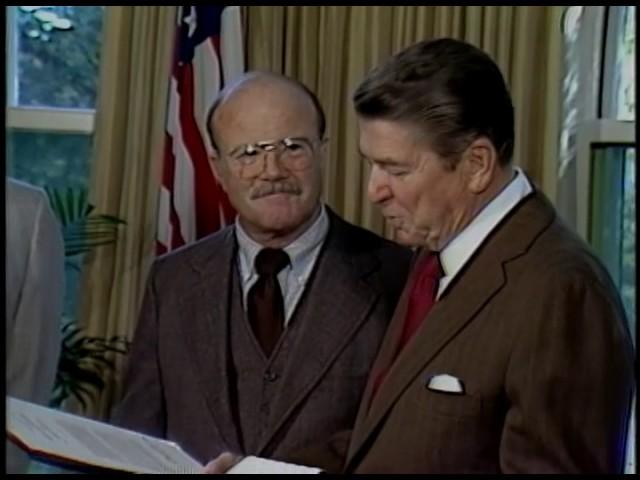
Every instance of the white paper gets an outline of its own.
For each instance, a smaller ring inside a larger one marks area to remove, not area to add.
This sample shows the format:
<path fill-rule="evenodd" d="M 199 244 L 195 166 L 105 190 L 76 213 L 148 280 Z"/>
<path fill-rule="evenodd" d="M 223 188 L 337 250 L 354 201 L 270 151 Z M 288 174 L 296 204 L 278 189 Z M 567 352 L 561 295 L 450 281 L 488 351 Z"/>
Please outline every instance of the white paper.
<path fill-rule="evenodd" d="M 138 473 L 200 473 L 204 467 L 180 449 L 177 444 L 78 416 L 19 400 L 11 397 L 7 397 L 6 431 L 35 453 L 64 458 L 83 464 Z"/>
<path fill-rule="evenodd" d="M 320 469 L 303 466 L 266 459 L 253 456 L 248 456 L 225 473 L 230 474 L 317 474 L 321 472 Z"/>
<path fill-rule="evenodd" d="M 76 415 L 45 407 L 10 397 L 6 397 L 6 431 L 34 454 L 46 457 L 57 457 L 81 464 L 137 473 L 164 474 L 168 473 L 185 474 L 200 474 L 204 467 L 182 450 L 173 442 L 148 436 Z M 231 474 L 315 474 L 320 473 L 320 469 L 285 463 L 251 456 L 247 456 L 226 473 Z"/>

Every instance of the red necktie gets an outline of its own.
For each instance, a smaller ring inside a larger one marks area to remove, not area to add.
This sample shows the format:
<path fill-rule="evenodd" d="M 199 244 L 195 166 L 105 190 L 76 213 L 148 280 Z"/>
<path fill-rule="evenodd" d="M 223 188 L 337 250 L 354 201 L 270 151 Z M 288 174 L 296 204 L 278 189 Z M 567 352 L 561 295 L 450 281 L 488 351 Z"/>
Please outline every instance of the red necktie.
<path fill-rule="evenodd" d="M 396 352 L 396 357 L 402 349 L 409 341 L 430 311 L 435 302 L 438 289 L 439 281 L 442 276 L 442 271 L 437 253 L 429 253 L 419 258 L 416 265 L 416 271 L 409 297 L 406 315 L 402 333 Z"/>
<path fill-rule="evenodd" d="M 395 360 L 401 351 L 413 336 L 428 314 L 435 303 L 438 289 L 439 281 L 443 274 L 437 253 L 428 253 L 419 257 L 414 268 L 411 289 L 409 295 L 406 314 L 401 335 L 392 360 L 387 369 L 380 372 L 376 375 L 372 397 L 373 398 Z"/>

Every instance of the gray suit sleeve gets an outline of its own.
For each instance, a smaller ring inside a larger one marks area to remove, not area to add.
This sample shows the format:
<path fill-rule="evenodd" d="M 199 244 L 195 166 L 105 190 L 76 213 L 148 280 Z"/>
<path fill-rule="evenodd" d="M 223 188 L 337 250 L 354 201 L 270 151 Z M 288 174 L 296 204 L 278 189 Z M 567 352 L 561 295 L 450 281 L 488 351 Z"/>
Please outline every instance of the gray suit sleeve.
<path fill-rule="evenodd" d="M 10 341 L 21 348 L 12 349 L 17 353 L 9 359 L 11 370 L 17 374 L 8 379 L 9 394 L 30 401 L 46 405 L 50 399 L 57 369 L 61 345 L 61 320 L 64 296 L 64 247 L 61 228 L 43 195 L 38 204 L 32 238 L 24 240 L 30 242 L 26 272 L 15 314 L 14 326 Z"/>
<path fill-rule="evenodd" d="M 64 248 L 61 228 L 49 206 L 45 196 L 41 195 L 38 201 L 31 238 L 23 239 L 29 246 L 24 249 L 28 257 L 23 281 L 14 312 L 11 331 L 7 333 L 7 342 L 11 342 L 7 364 L 7 393 L 12 396 L 46 406 L 50 400 L 57 370 L 61 345 L 61 319 L 64 296 Z M 29 462 L 28 456 L 14 445 L 6 443 L 7 473 L 25 473 Z"/>

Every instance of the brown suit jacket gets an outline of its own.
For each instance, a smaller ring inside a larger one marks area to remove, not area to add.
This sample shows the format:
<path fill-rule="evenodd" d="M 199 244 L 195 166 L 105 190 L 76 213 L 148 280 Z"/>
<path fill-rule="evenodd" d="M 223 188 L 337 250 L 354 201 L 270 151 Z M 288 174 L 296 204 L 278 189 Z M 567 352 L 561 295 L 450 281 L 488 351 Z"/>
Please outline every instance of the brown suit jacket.
<path fill-rule="evenodd" d="M 279 443 L 303 444 L 321 437 L 326 439 L 336 431 L 352 427 L 370 368 L 405 282 L 411 255 L 410 251 L 344 221 L 329 211 L 330 224 L 329 233 L 315 267 L 313 280 L 304 293 L 312 315 L 295 320 L 307 324 L 289 356 L 289 365 L 279 379 L 279 392 L 272 406 L 267 434 L 257 452 L 242 452 L 236 424 L 233 420 L 228 372 L 228 350 L 229 280 L 235 264 L 236 240 L 232 226 L 193 245 L 159 259 L 153 267 L 129 362 L 124 398 L 116 410 L 114 422 L 128 428 L 175 441 L 198 460 L 206 462 L 224 451 L 268 456 L 277 451 Z"/>
<path fill-rule="evenodd" d="M 577 472 L 621 472 L 633 381 L 633 348 L 619 296 L 608 274 L 584 243 L 561 224 L 547 200 L 537 191 L 524 201 L 496 228 L 433 308 L 410 343 L 403 350 L 373 399 L 371 380 L 366 387 L 350 442 L 334 442 L 332 455 L 312 456 L 308 450 L 296 460 L 331 467 L 341 446 L 349 444 L 344 471 L 362 473 Z M 407 309 L 405 289 L 373 367 L 374 371 L 388 365 Z M 464 395 L 436 392 L 426 388 L 429 377 L 436 374 L 450 374 L 464 383 Z"/>

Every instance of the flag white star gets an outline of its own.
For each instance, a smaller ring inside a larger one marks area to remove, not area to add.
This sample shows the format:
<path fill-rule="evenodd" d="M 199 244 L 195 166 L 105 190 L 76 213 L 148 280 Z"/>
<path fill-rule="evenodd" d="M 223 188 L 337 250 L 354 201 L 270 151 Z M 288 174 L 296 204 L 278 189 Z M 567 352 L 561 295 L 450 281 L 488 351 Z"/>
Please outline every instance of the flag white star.
<path fill-rule="evenodd" d="M 193 7 L 189 7 L 189 15 L 184 17 L 184 23 L 185 23 L 189 26 L 188 37 L 192 37 L 196 29 L 197 23 L 197 16 L 196 9 Z"/>

